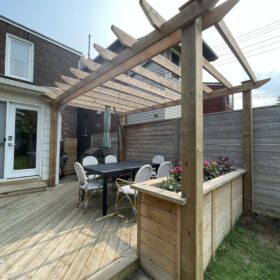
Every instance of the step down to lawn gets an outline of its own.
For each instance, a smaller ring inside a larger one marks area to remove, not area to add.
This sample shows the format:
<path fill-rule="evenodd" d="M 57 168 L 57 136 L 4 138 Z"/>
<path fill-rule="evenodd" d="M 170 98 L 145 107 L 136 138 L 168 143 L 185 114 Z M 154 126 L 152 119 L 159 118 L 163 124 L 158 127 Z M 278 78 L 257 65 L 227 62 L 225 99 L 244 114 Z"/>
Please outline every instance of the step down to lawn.
<path fill-rule="evenodd" d="M 38 180 L 34 181 L 36 182 L 26 182 L 22 181 L 22 183 L 17 182 L 13 185 L 9 183 L 7 186 L 3 186 L 3 183 L 1 183 L 2 185 L 0 188 L 0 198 L 4 198 L 7 197 L 20 195 L 28 193 L 38 192 L 41 191 L 45 191 L 47 187 L 46 183 L 42 181 Z"/>
<path fill-rule="evenodd" d="M 88 278 L 86 279 L 89 280 L 123 280 L 134 273 L 138 270 L 138 258 L 134 249 L 129 249 L 121 255 L 121 257 L 112 263 L 96 273 Z"/>

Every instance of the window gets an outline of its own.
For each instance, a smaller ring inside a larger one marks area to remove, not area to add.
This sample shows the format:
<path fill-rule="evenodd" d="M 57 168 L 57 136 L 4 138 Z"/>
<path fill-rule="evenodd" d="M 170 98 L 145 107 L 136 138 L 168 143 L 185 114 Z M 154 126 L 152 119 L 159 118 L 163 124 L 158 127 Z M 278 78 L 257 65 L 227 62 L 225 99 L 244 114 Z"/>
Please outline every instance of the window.
<path fill-rule="evenodd" d="M 170 50 L 170 58 L 171 62 L 177 65 L 178 66 L 180 66 L 180 55 L 176 52 L 172 50 Z M 171 73 L 171 75 L 172 77 L 178 79 L 179 81 L 180 77 L 179 76 L 173 73 Z"/>
<path fill-rule="evenodd" d="M 17 37 L 7 33 L 6 40 L 6 47 L 5 70 L 5 75 L 13 77 L 32 82 L 33 80 L 33 71 L 34 51 L 34 47 L 33 43 Z"/>

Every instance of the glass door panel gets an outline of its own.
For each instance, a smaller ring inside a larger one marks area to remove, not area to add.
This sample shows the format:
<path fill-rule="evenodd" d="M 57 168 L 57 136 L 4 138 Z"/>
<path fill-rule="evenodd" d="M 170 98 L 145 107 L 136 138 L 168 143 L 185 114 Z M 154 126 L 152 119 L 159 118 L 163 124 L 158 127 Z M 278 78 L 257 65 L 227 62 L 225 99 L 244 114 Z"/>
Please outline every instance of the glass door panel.
<path fill-rule="evenodd" d="M 29 169 L 36 168 L 36 156 L 37 136 L 38 112 L 36 111 L 28 110 L 24 109 L 16 108 L 15 117 L 15 129 L 14 136 L 15 134 L 14 153 L 14 164 L 13 169 L 16 170 Z"/>

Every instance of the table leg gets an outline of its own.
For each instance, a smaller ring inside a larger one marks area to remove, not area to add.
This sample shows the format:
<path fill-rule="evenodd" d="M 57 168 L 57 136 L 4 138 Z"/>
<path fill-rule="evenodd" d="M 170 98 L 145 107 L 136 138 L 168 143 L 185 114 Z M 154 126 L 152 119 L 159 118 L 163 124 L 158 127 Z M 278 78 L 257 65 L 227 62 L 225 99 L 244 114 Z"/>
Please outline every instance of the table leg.
<path fill-rule="evenodd" d="M 103 216 L 106 216 L 107 214 L 107 184 L 108 180 L 107 176 L 104 176 L 103 179 Z"/>

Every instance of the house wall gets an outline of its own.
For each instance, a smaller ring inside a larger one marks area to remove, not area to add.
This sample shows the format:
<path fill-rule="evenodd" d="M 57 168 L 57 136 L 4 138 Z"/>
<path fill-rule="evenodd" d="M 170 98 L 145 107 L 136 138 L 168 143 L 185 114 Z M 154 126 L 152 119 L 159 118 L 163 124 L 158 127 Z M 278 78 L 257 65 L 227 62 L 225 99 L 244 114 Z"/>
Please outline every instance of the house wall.
<path fill-rule="evenodd" d="M 255 210 L 256 212 L 267 216 L 280 218 L 280 106 L 268 106 L 270 107 L 253 108 L 253 133 L 254 141 L 253 145 L 254 159 L 254 182 Z M 166 160 L 170 160 L 176 164 L 180 158 L 180 126 L 181 124 L 179 119 L 175 119 L 142 124 L 126 125 L 126 160 L 138 160 L 150 162 L 152 158 L 155 154 L 162 154 Z M 243 167 L 243 136 L 242 111 L 237 111 L 214 113 L 204 115 L 204 158 L 214 160 L 219 156 L 229 156 L 234 162 L 234 166 L 239 167 Z"/>
<path fill-rule="evenodd" d="M 48 180 L 49 174 L 49 162 L 50 140 L 50 108 L 47 102 L 44 102 L 38 93 L 20 90 L 16 90 L 12 87 L 8 89 L 8 88 L 4 89 L 0 86 L 0 99 L 3 100 L 13 102 L 18 102 L 26 104 L 38 105 L 43 107 L 43 112 L 42 116 L 43 120 L 43 126 L 41 138 L 42 142 L 42 149 L 41 151 L 42 157 L 40 169 L 41 169 L 41 176 L 42 180 Z"/>
<path fill-rule="evenodd" d="M 61 81 L 60 75 L 63 74 L 71 76 L 70 67 L 78 67 L 78 62 L 81 56 L 65 49 L 33 34 L 27 31 L 21 29 L 15 26 L 0 19 L 0 75 L 5 76 L 5 60 L 6 38 L 6 33 L 9 33 L 34 43 L 34 80 L 33 84 L 40 86 L 54 86 L 54 81 Z"/>
<path fill-rule="evenodd" d="M 100 141 L 100 135 L 103 135 L 104 127 L 104 119 L 103 117 L 104 113 L 86 109 L 79 108 L 77 114 L 77 137 L 78 143 L 77 149 L 78 161 L 81 155 L 89 148 L 101 148 L 102 146 L 102 141 Z M 114 113 L 111 113 L 111 134 L 117 133 L 118 129 L 118 125 L 116 117 Z M 91 144 L 95 146 L 91 147 Z"/>

